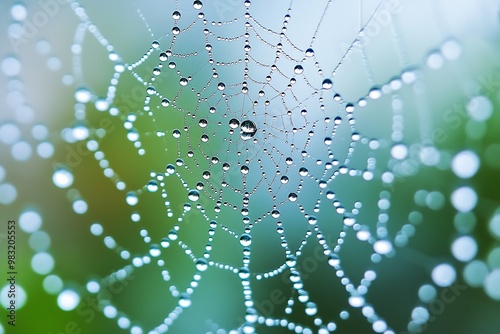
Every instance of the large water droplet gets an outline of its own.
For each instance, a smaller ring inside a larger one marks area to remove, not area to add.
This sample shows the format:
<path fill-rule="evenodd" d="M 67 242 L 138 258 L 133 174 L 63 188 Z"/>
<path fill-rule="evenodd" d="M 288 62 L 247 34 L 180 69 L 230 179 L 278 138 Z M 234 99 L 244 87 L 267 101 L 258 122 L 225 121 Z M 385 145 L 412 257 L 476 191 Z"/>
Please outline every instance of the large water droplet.
<path fill-rule="evenodd" d="M 159 187 L 158 186 L 158 182 L 154 180 L 151 180 L 147 185 L 146 187 L 149 192 L 155 192 L 157 191 Z"/>
<path fill-rule="evenodd" d="M 168 174 L 172 174 L 175 173 L 175 166 L 171 164 L 168 164 L 166 167 L 166 171 Z"/>
<path fill-rule="evenodd" d="M 233 118 L 229 122 L 229 127 L 233 129 L 234 129 L 238 128 L 240 124 L 238 120 Z"/>
<path fill-rule="evenodd" d="M 188 193 L 188 199 L 193 202 L 198 200 L 199 198 L 199 192 L 196 190 L 190 190 Z"/>
<path fill-rule="evenodd" d="M 80 87 L 75 92 L 75 98 L 77 102 L 82 103 L 86 103 L 90 101 L 92 97 L 92 93 L 86 88 Z"/>
<path fill-rule="evenodd" d="M 249 167 L 245 165 L 243 165 L 240 170 L 242 174 L 246 175 L 247 174 L 249 173 Z"/>
<path fill-rule="evenodd" d="M 257 128 L 254 122 L 253 122 L 249 120 L 246 120 L 241 123 L 241 137 L 243 140 L 247 140 L 252 138 L 255 134 L 257 132 Z"/>
<path fill-rule="evenodd" d="M 252 239 L 250 235 L 248 234 L 242 234 L 240 238 L 240 244 L 245 247 L 249 247 L 251 244 Z"/>
<path fill-rule="evenodd" d="M 179 301 L 179 306 L 183 307 L 181 308 L 186 308 L 190 306 L 191 304 L 191 302 L 190 295 L 186 293 L 182 293 L 180 296 Z"/>
<path fill-rule="evenodd" d="M 135 206 L 138 202 L 138 198 L 136 193 L 134 192 L 128 192 L 126 198 L 126 203 L 131 206 Z"/>
<path fill-rule="evenodd" d="M 201 258 L 196 261 L 196 266 L 197 270 L 201 271 L 202 272 L 207 270 L 208 266 L 207 261 L 205 259 Z"/>
<path fill-rule="evenodd" d="M 181 18 L 181 13 L 178 11 L 174 11 L 172 15 L 173 19 L 177 20 Z"/>
<path fill-rule="evenodd" d="M 305 167 L 301 167 L 299 170 L 299 175 L 302 176 L 307 176 L 308 174 L 308 169 Z"/>
<path fill-rule="evenodd" d="M 250 277 L 250 273 L 248 269 L 249 268 L 243 267 L 239 269 L 239 277 L 244 280 L 248 279 Z"/>
<path fill-rule="evenodd" d="M 322 88 L 326 90 L 328 90 L 332 88 L 333 84 L 331 80 L 329 79 L 324 79 L 322 83 Z"/>
<path fill-rule="evenodd" d="M 152 244 L 150 248 L 149 252 L 152 257 L 157 257 L 161 255 L 161 251 L 158 245 L 156 244 Z"/>
<path fill-rule="evenodd" d="M 73 175 L 70 171 L 65 168 L 60 168 L 56 169 L 53 175 L 52 179 L 55 185 L 60 188 L 67 188 L 72 185 L 74 179 Z"/>
<path fill-rule="evenodd" d="M 203 5 L 202 1 L 197 0 L 193 2 L 193 8 L 198 10 L 202 9 Z"/>

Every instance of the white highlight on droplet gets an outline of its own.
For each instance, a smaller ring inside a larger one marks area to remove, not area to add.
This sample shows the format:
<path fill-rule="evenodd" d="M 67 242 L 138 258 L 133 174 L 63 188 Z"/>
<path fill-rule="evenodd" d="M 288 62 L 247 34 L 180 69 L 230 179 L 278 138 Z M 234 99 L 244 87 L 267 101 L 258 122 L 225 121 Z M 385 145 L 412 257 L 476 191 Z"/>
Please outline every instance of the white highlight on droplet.
<path fill-rule="evenodd" d="M 480 165 L 480 161 L 478 157 L 474 152 L 470 151 L 462 151 L 453 158 L 451 166 L 453 171 L 458 177 L 466 179 L 471 177 L 475 175 Z"/>
<path fill-rule="evenodd" d="M 11 15 L 14 20 L 18 21 L 22 21 L 26 19 L 28 13 L 27 9 L 23 4 L 19 3 L 15 4 L 11 7 Z"/>
<path fill-rule="evenodd" d="M 42 225 L 42 218 L 38 212 L 30 210 L 26 211 L 25 211 L 20 215 L 19 220 L 19 226 L 24 232 L 28 233 L 32 233 L 38 230 L 39 230 Z"/>
<path fill-rule="evenodd" d="M 94 281 L 89 281 L 86 285 L 87 290 L 91 293 L 95 293 L 99 292 L 100 288 L 100 286 L 98 282 Z"/>
<path fill-rule="evenodd" d="M 70 311 L 76 308 L 78 305 L 80 301 L 80 296 L 74 291 L 68 289 L 63 291 L 59 294 L 57 299 L 57 303 L 60 308 L 65 311 Z"/>
<path fill-rule="evenodd" d="M 475 191 L 471 188 L 466 186 L 457 189 L 452 193 L 451 197 L 451 201 L 456 210 L 463 212 L 468 212 L 474 209 L 477 203 L 477 195 Z"/>
<path fill-rule="evenodd" d="M 393 250 L 393 247 L 390 241 L 386 240 L 379 240 L 374 243 L 373 248 L 376 253 L 383 255 L 385 255 L 389 253 Z"/>
<path fill-rule="evenodd" d="M 408 149 L 406 145 L 402 144 L 396 144 L 398 145 L 394 145 L 391 150 L 391 155 L 394 159 L 401 160 L 405 159 L 407 157 L 408 153 Z"/>
<path fill-rule="evenodd" d="M 456 276 L 456 272 L 454 268 L 449 264 L 445 263 L 437 265 L 432 271 L 431 275 L 433 280 L 435 284 L 441 287 L 446 287 L 451 285 L 455 282 Z"/>
<path fill-rule="evenodd" d="M 53 174 L 52 180 L 55 185 L 60 188 L 67 188 L 73 184 L 74 178 L 73 174 L 67 169 L 65 168 L 57 168 Z"/>
<path fill-rule="evenodd" d="M 463 236 L 456 239 L 452 244 L 451 248 L 452 252 L 456 259 L 460 261 L 465 262 L 472 260 L 475 256 L 477 252 L 478 248 L 476 241 L 472 237 L 468 236 Z"/>
<path fill-rule="evenodd" d="M 88 204 L 83 199 L 79 199 L 75 201 L 74 201 L 72 206 L 75 213 L 79 214 L 83 214 L 87 212 L 88 208 Z"/>
<path fill-rule="evenodd" d="M 106 317 L 111 319 L 116 317 L 118 312 L 117 313 L 117 309 L 114 306 L 110 305 L 108 305 L 104 307 L 103 312 Z"/>
<path fill-rule="evenodd" d="M 103 232 L 103 228 L 101 224 L 97 223 L 95 223 L 91 225 L 90 230 L 92 234 L 96 236 L 100 236 Z"/>

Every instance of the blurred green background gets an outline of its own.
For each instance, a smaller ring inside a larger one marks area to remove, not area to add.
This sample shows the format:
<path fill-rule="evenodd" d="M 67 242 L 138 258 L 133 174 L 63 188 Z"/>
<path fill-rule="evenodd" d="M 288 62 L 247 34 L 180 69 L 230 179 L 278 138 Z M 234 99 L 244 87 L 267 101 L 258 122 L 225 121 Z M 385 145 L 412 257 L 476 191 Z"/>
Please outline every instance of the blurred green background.
<path fill-rule="evenodd" d="M 145 333 L 165 330 L 160 326 L 173 310 L 179 310 L 179 293 L 187 290 L 197 272 L 196 259 L 202 256 L 209 241 L 209 220 L 219 221 L 210 253 L 213 261 L 240 269 L 243 250 L 237 238 L 219 228 L 224 225 L 239 235 L 244 232 L 240 211 L 243 194 L 224 191 L 220 213 L 214 210 L 223 177 L 233 187 L 242 188 L 242 178 L 236 163 L 249 159 L 249 186 L 261 181 L 260 165 L 273 174 L 274 163 L 286 168 L 281 152 L 288 152 L 292 124 L 274 122 L 271 115 L 287 115 L 279 101 L 251 116 L 250 107 L 237 97 L 226 103 L 214 85 L 223 79 L 227 94 L 236 94 L 244 78 L 244 61 L 232 66 L 216 66 L 219 78 L 213 81 L 202 23 L 191 2 L 153 1 L 146 3 L 130 1 L 80 2 L 92 23 L 83 21 L 75 14 L 77 3 L 49 0 L 0 3 L 0 51 L 1 77 L 0 152 L 1 268 L 6 268 L 6 221 L 17 220 L 17 281 L 25 296 L 18 295 L 17 326 L 9 326 L 2 315 L 0 333 Z M 299 50 L 306 50 L 316 29 L 314 61 L 303 62 L 310 85 L 299 79 L 294 92 L 298 97 L 315 96 L 296 108 L 310 107 L 307 117 L 293 119 L 297 127 L 324 119 L 314 89 L 323 94 L 327 111 L 335 115 L 342 105 L 321 89 L 316 63 L 326 77 L 335 69 L 334 90 L 353 103 L 365 96 L 369 102 L 365 108 L 356 108 L 356 130 L 365 138 L 378 140 L 379 150 L 368 144 L 358 144 L 348 167 L 364 170 L 368 158 L 376 159 L 373 180 L 341 175 L 328 185 L 349 211 L 359 201 L 363 203 L 357 218 L 374 236 L 381 213 L 387 213 L 389 238 L 396 245 L 390 254 L 376 257 L 372 244 L 359 240 L 354 230 L 343 227 L 342 219 L 326 201 L 321 202 L 317 223 L 329 244 L 334 246 L 341 230 L 347 231 L 339 254 L 343 270 L 356 287 L 369 269 L 377 274 L 364 299 L 389 326 L 386 333 L 499 333 L 500 235 L 496 214 L 499 206 L 500 124 L 499 1 L 460 2 L 370 1 L 301 3 L 267 2 L 254 0 L 250 7 L 256 32 L 276 43 L 278 34 L 268 34 L 256 24 L 279 32 L 286 12 L 292 17 L 286 33 Z M 291 321 L 316 331 L 321 328 L 340 333 L 377 333 L 369 309 L 350 306 L 349 295 L 313 233 L 296 261 L 305 289 L 318 308 L 316 316 L 308 316 L 289 280 L 290 270 L 259 281 L 255 274 L 272 271 L 286 262 L 275 220 L 267 215 L 252 230 L 251 278 L 252 296 L 260 316 Z M 190 303 L 168 328 L 173 333 L 224 333 L 241 328 L 245 320 L 244 295 L 239 274 L 211 266 L 202 273 Z M 244 1 L 214 0 L 203 4 L 215 61 L 230 62 L 243 58 L 243 40 L 217 40 L 216 36 L 236 36 L 244 33 Z M 150 47 L 158 39 L 161 51 L 172 48 L 176 69 L 163 68 L 154 83 L 156 90 L 171 101 L 167 108 L 156 95 L 148 103 L 152 116 L 144 108 L 148 89 L 127 69 L 119 76 L 112 108 L 100 112 L 97 100 L 107 96 L 117 63 L 133 64 L 150 51 L 152 55 L 134 69 L 136 75 L 148 80 L 161 52 Z M 296 205 L 286 201 L 286 187 L 274 202 L 285 201 L 280 212 L 290 248 L 297 249 L 309 227 Z M 236 139 L 231 145 L 226 124 L 231 117 L 253 117 L 258 124 L 257 145 Z M 196 202 L 186 196 L 211 166 L 205 155 L 232 163 L 231 173 L 213 172 Z M 406 70 L 418 76 L 416 82 L 374 100 L 367 96 L 369 91 L 400 77 Z M 248 71 L 258 82 L 249 81 L 250 92 L 288 85 L 288 77 L 276 75 L 268 86 L 263 83 L 270 68 L 255 66 Z M 452 166 L 453 158 L 461 151 L 473 152 L 480 162 L 472 177 L 461 177 Z M 249 217 L 253 221 L 273 208 L 266 184 L 251 196 Z M 346 157 L 351 143 L 352 128 L 344 121 L 334 139 L 334 155 L 339 159 Z M 475 190 L 478 204 L 460 213 L 451 196 L 460 186 Z M 478 248 L 474 257 L 462 262 L 451 248 L 455 239 L 469 235 Z M 273 62 L 276 50 L 251 33 L 252 56 L 266 64 Z M 307 163 L 311 173 L 321 172 L 314 159 L 329 159 L 319 135 L 312 138 Z M 456 273 L 455 285 L 439 287 L 432 273 L 438 264 L 450 263 Z M 173 238 L 157 259 L 150 255 L 151 244 L 160 244 L 178 224 L 178 238 L 194 252 L 191 258 Z M 299 203 L 309 210 L 322 195 L 313 179 L 299 193 Z M 52 176 L 62 167 L 75 178 L 68 188 L 57 187 Z M 117 62 L 91 32 L 97 28 L 122 59 Z M 255 325 L 257 333 L 308 332 L 300 329 Z M 171 47 L 174 10 L 181 11 L 181 33 Z M 434 300 L 423 301 L 418 290 L 427 283 L 438 291 Z M 410 324 L 417 306 L 428 310 L 428 322 Z M 76 103 L 74 93 L 83 87 L 92 93 L 89 103 Z M 408 149 L 407 157 L 399 160 L 391 147 L 400 142 Z M 148 191 L 148 182 L 164 176 L 164 186 L 155 192 Z M 139 133 L 140 148 L 134 146 L 128 123 Z M 403 105 L 401 117 L 395 120 L 395 95 Z M 178 175 L 163 176 L 168 163 L 176 165 Z M 127 205 L 128 192 L 138 193 L 138 205 Z M 395 124 L 402 125 L 403 140 L 394 140 Z M 293 137 L 299 148 L 307 138 L 306 131 Z M 285 307 L 291 295 L 295 301 L 292 314 L 286 314 Z M 290 75 L 296 62 L 283 59 L 283 66 Z M 300 52 L 285 43 L 284 51 L 297 58 Z M 396 238 L 405 225 L 410 237 L 405 241 Z M 390 209 L 381 210 L 380 198 L 390 198 Z M 201 117 L 210 120 L 206 130 L 197 126 Z M 104 159 L 87 148 L 97 143 Z M 207 144 L 198 139 L 206 132 L 213 134 Z M 192 76 L 187 87 L 179 86 L 179 79 Z M 179 141 L 173 138 L 175 128 L 181 131 Z M 175 163 L 178 157 L 185 159 L 183 168 Z M 200 103 L 197 92 L 210 97 Z M 211 105 L 218 105 L 215 115 L 208 112 Z M 294 174 L 289 183 L 296 185 L 299 177 Z M 207 210 L 205 216 L 196 207 L 197 203 Z M 388 171 L 396 180 L 385 182 Z M 300 161 L 300 151 L 295 151 L 294 161 Z M 1 292 L 2 305 L 9 301 Z M 96 282 L 101 291 L 92 292 Z"/>

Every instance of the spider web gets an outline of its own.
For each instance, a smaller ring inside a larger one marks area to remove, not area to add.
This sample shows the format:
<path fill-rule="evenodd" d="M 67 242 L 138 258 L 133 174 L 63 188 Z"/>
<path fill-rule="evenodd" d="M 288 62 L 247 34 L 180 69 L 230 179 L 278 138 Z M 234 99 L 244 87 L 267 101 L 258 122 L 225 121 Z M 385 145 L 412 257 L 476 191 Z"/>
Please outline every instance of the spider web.
<path fill-rule="evenodd" d="M 176 325 L 185 317 L 210 320 L 192 330 L 222 333 L 283 331 L 299 333 L 326 333 L 342 330 L 343 322 L 363 320 L 376 333 L 395 333 L 387 308 L 377 302 L 390 270 L 384 264 L 403 254 L 423 218 L 419 210 L 397 210 L 409 197 L 395 192 L 404 185 L 418 190 L 412 178 L 423 168 L 438 166 L 440 153 L 436 146 L 426 78 L 447 64 L 456 62 L 462 52 L 461 44 L 437 18 L 434 23 L 437 33 L 426 41 L 425 46 L 404 44 L 405 22 L 397 16 L 412 2 L 386 1 L 360 1 L 342 5 L 330 0 L 312 5 L 294 0 L 269 3 L 244 1 L 236 4 L 229 2 L 173 2 L 136 12 L 151 37 L 140 58 L 123 55 L 108 34 L 92 21 L 92 16 L 79 2 L 71 1 L 71 8 L 80 21 L 72 45 L 73 75 L 78 85 L 75 94 L 75 123 L 62 135 L 68 143 L 84 142 L 108 182 L 88 199 L 88 187 L 78 182 L 78 171 L 60 164 L 54 172 L 54 183 L 61 188 L 67 188 L 75 213 L 89 215 L 96 206 L 98 214 L 111 196 L 121 200 L 110 209 L 126 216 L 119 226 L 104 218 L 91 222 L 90 229 L 125 265 L 86 285 L 89 292 L 98 295 L 104 315 L 132 333 L 162 333 L 176 330 Z M 103 294 L 107 287 L 133 276 L 157 286 L 163 297 L 148 304 L 162 313 L 145 322 L 131 306 Z M 86 43 L 96 43 L 107 55 L 112 70 L 101 73 L 95 88 L 87 82 Z M 430 318 L 426 307 L 413 311 L 406 326 L 410 332 L 419 332 Z M 212 320 L 207 309 L 219 304 L 230 304 L 227 315 Z M 133 106 L 123 98 L 136 91 L 142 103 Z M 211 296 L 204 284 L 220 286 L 220 291 Z M 383 57 L 375 53 L 374 43 L 385 45 Z M 428 4 L 433 14 L 439 16 L 441 4 Z M 417 289 L 406 293 L 417 299 Z M 111 120 L 105 127 L 101 119 Z"/>

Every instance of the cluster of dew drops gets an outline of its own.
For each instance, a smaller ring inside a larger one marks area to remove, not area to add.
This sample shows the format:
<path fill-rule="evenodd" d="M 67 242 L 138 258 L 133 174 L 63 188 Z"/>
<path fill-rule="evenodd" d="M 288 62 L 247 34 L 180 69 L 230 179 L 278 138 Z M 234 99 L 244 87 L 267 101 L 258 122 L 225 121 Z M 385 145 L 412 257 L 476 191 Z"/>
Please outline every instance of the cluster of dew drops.
<path fill-rule="evenodd" d="M 233 233 L 243 248 L 243 267 L 237 268 L 210 260 L 206 257 L 197 258 L 185 243 L 178 238 L 179 224 L 175 226 L 159 244 L 152 244 L 149 253 L 155 259 L 161 255 L 161 249 L 169 247 L 171 242 L 177 242 L 193 261 L 198 271 L 185 291 L 180 291 L 174 286 L 169 287 L 172 295 L 179 298 L 178 305 L 165 320 L 165 324 L 158 327 L 157 332 L 165 332 L 184 309 L 191 306 L 191 295 L 197 286 L 203 272 L 212 266 L 231 271 L 239 276 L 243 285 L 246 311 L 245 319 L 246 323 L 241 328 L 244 333 L 254 333 L 256 323 L 287 328 L 298 333 L 312 333 L 311 329 L 288 320 L 259 316 L 252 299 L 249 264 L 252 239 L 248 226 L 240 236 Z M 317 233 L 319 244 L 323 246 L 329 265 L 335 269 L 336 275 L 349 293 L 349 304 L 356 308 L 362 308 L 363 315 L 372 323 L 374 331 L 381 333 L 393 333 L 370 305 L 365 302 L 364 297 L 371 283 L 376 277 L 376 273 L 368 269 L 357 286 L 347 277 L 341 267 L 341 262 L 337 254 L 347 233 L 341 232 L 335 248 L 331 249 L 326 243 L 325 236 L 319 231 L 316 217 L 307 215 L 307 220 L 312 229 Z M 334 100 L 344 104 L 349 123 L 354 128 L 355 123 L 353 114 L 355 107 L 365 107 L 370 100 L 379 99 L 384 94 L 390 94 L 416 81 L 416 73 L 409 70 L 382 86 L 373 88 L 355 103 L 346 103 L 338 94 L 334 94 Z M 265 274 L 257 274 L 256 279 L 262 279 L 272 277 L 282 273 L 286 268 L 290 268 L 290 280 L 298 294 L 297 300 L 305 305 L 305 313 L 313 318 L 318 312 L 315 302 L 310 301 L 299 271 L 295 269 L 298 257 L 306 241 L 304 240 L 299 250 L 294 253 L 287 251 L 286 265 Z M 358 239 L 370 242 L 373 246 L 375 252 L 371 258 L 373 262 L 379 262 L 382 256 L 393 253 L 393 243 L 380 235 L 373 236 L 358 223 L 354 217 L 346 215 L 343 221 L 346 227 L 352 227 L 357 233 Z M 147 84 L 145 106 L 144 110 L 149 111 L 150 96 L 155 95 L 161 97 L 161 106 L 168 107 L 175 103 L 160 94 L 152 84 L 161 73 L 163 63 L 168 61 L 172 53 L 168 50 L 159 54 L 160 64 L 152 70 L 151 85 Z M 230 135 L 238 131 L 241 140 L 247 141 L 255 137 L 259 129 L 253 120 L 232 118 L 228 122 Z M 414 218 L 397 233 L 396 245 L 403 246 L 414 233 L 418 218 Z M 408 147 L 398 143 L 392 147 L 391 154 L 395 160 L 403 161 L 408 156 Z M 324 323 L 320 317 L 314 317 L 314 324 L 320 328 L 319 333 L 328 333 L 337 330 L 334 322 Z M 373 178 L 372 169 L 361 171 L 340 167 L 337 173 L 353 175 L 361 175 L 367 180 Z M 383 217 L 387 217 L 387 210 L 390 206 L 390 192 L 380 193 L 379 208 Z M 191 190 L 183 180 L 189 202 L 197 202 L 200 198 L 201 186 Z M 374 150 L 381 145 L 375 140 L 368 140 L 354 131 L 352 141 L 360 141 Z M 423 285 L 419 291 L 419 296 L 422 301 L 430 300 L 428 296 L 437 293 L 432 285 Z M 72 176 L 64 170 L 60 170 L 53 178 L 60 183 L 72 183 Z M 332 191 L 327 191 L 326 198 L 333 201 L 337 212 L 342 214 L 346 212 Z M 208 251 L 217 227 L 230 231 L 214 221 L 210 221 Z M 138 202 L 137 192 L 129 192 L 126 198 L 127 205 L 135 206 Z M 136 268 L 148 263 L 152 260 L 146 257 L 132 259 L 132 263 Z M 428 311 L 423 307 L 416 309 L 417 316 L 412 314 L 413 320 L 428 317 Z M 321 83 L 320 88 L 326 91 L 333 89 L 332 79 L 324 78 Z M 174 164 L 167 164 L 165 176 L 176 175 L 180 177 Z M 382 181 L 386 184 L 391 184 L 395 177 L 390 171 L 382 174 Z M 151 181 L 145 186 L 148 192 L 158 192 L 159 186 L 156 181 Z M 299 177 L 310 177 L 308 169 L 302 165 L 298 170 Z M 295 301 L 291 296 L 284 311 L 290 315 Z M 304 67 L 299 64 L 293 66 L 293 72 L 297 75 L 304 74 Z M 287 197 L 290 202 L 298 202 L 298 192 L 290 192 Z M 402 130 L 395 127 L 392 139 L 401 140 Z M 191 77 L 180 77 L 179 84 L 183 87 L 188 85 Z M 139 134 L 131 131 L 127 137 L 130 141 L 137 142 Z M 451 268 L 442 266 L 434 268 L 443 276 Z M 143 229 L 141 235 L 147 243 L 152 240 L 147 231 Z M 203 5 L 202 1 L 193 1 L 193 9 L 201 10 Z M 171 31 L 174 38 L 183 31 L 175 25 Z M 208 121 L 204 117 L 197 122 L 201 128 L 207 127 Z M 305 50 L 305 57 L 314 57 L 314 51 L 311 47 Z M 176 21 L 182 17 L 180 11 L 173 11 L 172 18 Z M 186 213 L 192 209 L 188 203 L 179 219 L 181 222 Z M 244 176 L 249 173 L 249 166 L 243 165 L 240 170 Z M 89 101 L 90 97 L 84 92 L 79 92 L 81 100 Z M 269 213 L 274 219 L 281 215 L 276 208 Z M 339 314 L 341 319 L 349 319 L 349 313 L 344 310 Z M 129 66 L 129 70 L 133 70 L 145 60 L 141 60 Z M 220 81 L 217 85 L 218 91 L 224 91 L 227 87 Z M 327 181 L 319 180 L 319 187 L 323 189 L 327 188 Z M 383 234 L 386 229 L 381 223 L 376 234 Z M 175 129 L 172 133 L 174 138 L 180 138 L 181 132 Z M 167 270 L 163 270 L 162 275 L 167 282 L 170 278 Z M 153 50 L 159 49 L 160 43 L 155 40 L 152 44 Z M 284 185 L 289 181 L 287 176 L 281 176 L 280 181 Z M 246 195 L 243 201 L 246 213 L 249 199 Z M 284 236 L 283 226 L 278 224 L 277 232 Z M 136 222 L 140 220 L 138 213 L 133 213 L 132 220 Z M 362 204 L 358 202 L 352 213 L 358 212 Z M 175 62 L 171 61 L 167 64 L 172 70 L 176 67 Z M 332 138 L 326 137 L 325 144 L 329 146 L 332 142 Z M 210 172 L 204 171 L 202 177 L 208 180 Z M 158 181 L 163 182 L 164 176 L 156 173 Z M 114 248 L 113 243 L 108 238 L 107 247 Z M 223 170 L 229 170 L 229 164 L 223 163 Z M 312 230 L 307 230 L 306 239 L 313 234 Z M 250 45 L 245 45 L 245 52 L 250 52 Z M 181 167 L 184 163 L 179 159 L 176 164 Z M 244 3 L 247 8 L 252 4 L 247 0 Z M 288 13 L 285 17 L 285 23 L 291 18 Z M 157 263 L 162 266 L 166 263 L 160 259 Z M 333 123 L 340 124 L 340 118 L 336 118 Z M 285 163 L 292 164 L 291 158 L 287 158 Z M 242 91 L 248 91 L 248 87 L 244 84 Z M 209 113 L 215 113 L 215 108 L 210 108 Z M 249 222 L 249 218 L 245 214 L 244 221 Z M 211 45 L 206 45 L 207 50 L 211 49 Z M 204 17 L 200 11 L 199 17 Z M 174 215 L 169 211 L 169 217 Z M 282 237 L 286 247 L 286 240 Z"/>

